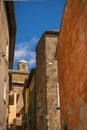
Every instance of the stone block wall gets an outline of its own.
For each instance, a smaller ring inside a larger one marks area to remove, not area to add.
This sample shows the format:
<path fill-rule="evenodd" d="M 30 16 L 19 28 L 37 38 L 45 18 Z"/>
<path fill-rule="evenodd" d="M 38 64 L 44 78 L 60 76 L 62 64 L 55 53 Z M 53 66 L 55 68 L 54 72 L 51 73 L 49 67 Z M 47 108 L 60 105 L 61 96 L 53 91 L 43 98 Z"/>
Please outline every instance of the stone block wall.
<path fill-rule="evenodd" d="M 66 129 L 71 130 L 86 130 L 87 128 L 87 91 L 86 93 L 87 85 L 87 1 L 85 0 L 68 0 L 66 5 L 61 26 L 59 41 L 58 50 L 58 65 L 59 77 L 60 97 L 61 110 L 62 126 L 62 130 Z"/>
<path fill-rule="evenodd" d="M 58 97 L 59 98 L 58 94 L 59 94 L 57 90 L 58 88 L 58 73 L 57 66 L 56 51 L 58 40 L 58 34 L 55 35 L 51 34 L 49 35 L 47 35 L 46 38 L 46 44 L 45 42 L 46 46 L 46 80 L 47 96 L 47 114 L 48 118 L 47 122 L 48 128 L 50 130 L 56 130 L 60 129 L 61 125 L 60 127 L 60 105 L 58 101 L 59 101 Z"/>
<path fill-rule="evenodd" d="M 38 45 L 37 44 L 36 53 L 36 130 L 40 130 L 42 129 L 46 130 L 47 126 L 47 122 L 44 116 L 45 114 L 46 116 L 47 110 L 47 106 L 45 105 L 47 105 L 46 101 L 47 103 L 46 95 L 47 97 L 46 82 L 46 55 L 45 44 L 44 44 L 45 42 L 45 38 L 43 37 L 40 41 Z M 43 111 L 42 108 L 40 107 L 43 107 Z M 41 106 L 40 105 L 41 103 Z M 44 114 L 41 114 L 42 113 Z"/>
<path fill-rule="evenodd" d="M 9 45 L 9 32 L 7 20 L 6 11 L 4 6 L 4 2 L 2 1 L 0 1 L 0 13 L 1 11 L 0 16 L 0 130 L 6 129 L 6 124 L 8 116 L 8 95 L 7 97 L 8 91 L 8 67 L 6 53 L 6 48 L 8 43 Z"/>
<path fill-rule="evenodd" d="M 58 97 L 57 86 L 58 82 L 57 69 L 56 50 L 58 41 L 58 32 L 50 31 L 48 31 L 44 33 L 37 46 L 36 51 L 36 109 L 37 107 L 36 112 L 37 112 L 36 115 L 37 116 L 36 121 L 36 126 L 37 130 L 41 130 L 42 129 L 46 130 L 47 129 L 51 130 L 55 130 L 59 128 L 60 126 L 60 109 L 58 109 Z"/>
<path fill-rule="evenodd" d="M 29 112 L 28 110 L 29 115 L 28 113 L 29 117 L 28 126 L 28 130 L 36 130 L 36 92 L 35 79 L 36 79 L 35 70 L 32 70 L 30 74 L 31 75 L 29 87 L 29 105 L 28 103 L 29 107 L 28 105 Z"/>

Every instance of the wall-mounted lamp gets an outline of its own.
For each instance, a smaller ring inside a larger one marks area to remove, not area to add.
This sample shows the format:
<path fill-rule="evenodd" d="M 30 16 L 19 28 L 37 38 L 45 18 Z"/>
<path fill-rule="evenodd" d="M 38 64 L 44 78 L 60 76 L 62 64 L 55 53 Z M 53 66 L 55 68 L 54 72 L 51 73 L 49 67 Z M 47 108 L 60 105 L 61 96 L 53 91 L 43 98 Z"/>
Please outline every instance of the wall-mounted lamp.
<path fill-rule="evenodd" d="M 11 90 L 7 93 L 10 95 L 14 94 L 14 92 L 15 91 Z"/>
<path fill-rule="evenodd" d="M 3 53 L 1 54 L 3 58 L 4 57 L 7 56 Z"/>
<path fill-rule="evenodd" d="M 0 47 L 0 53 L 2 57 L 5 57 L 6 56 L 3 52 L 1 48 L 1 45 Z"/>

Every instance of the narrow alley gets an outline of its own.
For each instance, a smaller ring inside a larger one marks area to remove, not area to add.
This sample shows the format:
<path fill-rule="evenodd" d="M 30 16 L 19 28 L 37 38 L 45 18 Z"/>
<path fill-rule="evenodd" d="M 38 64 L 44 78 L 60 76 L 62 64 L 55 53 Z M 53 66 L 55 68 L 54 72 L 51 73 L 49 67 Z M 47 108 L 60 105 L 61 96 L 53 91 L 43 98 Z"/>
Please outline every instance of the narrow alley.
<path fill-rule="evenodd" d="M 54 0 L 56 1 L 48 0 L 40 0 L 18 1 L 7 1 L 0 0 L 0 74 L 1 72 L 0 81 L 0 130 L 87 130 L 87 91 L 86 93 L 87 85 L 87 28 L 87 0 Z"/>

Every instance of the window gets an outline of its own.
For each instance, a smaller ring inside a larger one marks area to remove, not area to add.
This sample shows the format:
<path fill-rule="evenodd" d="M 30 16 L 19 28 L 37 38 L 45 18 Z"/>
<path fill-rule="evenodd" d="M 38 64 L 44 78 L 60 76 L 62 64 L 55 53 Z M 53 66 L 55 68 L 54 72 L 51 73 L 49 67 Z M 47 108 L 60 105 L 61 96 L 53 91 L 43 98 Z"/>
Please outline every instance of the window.
<path fill-rule="evenodd" d="M 6 78 L 4 81 L 4 100 L 6 103 Z"/>
<path fill-rule="evenodd" d="M 9 105 L 14 105 L 14 94 L 10 94 L 9 97 Z"/>
<path fill-rule="evenodd" d="M 68 130 L 67 126 L 65 126 L 64 130 Z"/>
<path fill-rule="evenodd" d="M 57 106 L 58 104 L 57 109 L 60 109 L 60 102 L 59 89 L 59 84 L 57 82 L 57 103 L 58 101 Z"/>
<path fill-rule="evenodd" d="M 22 69 L 25 70 L 26 69 L 26 65 L 22 65 Z"/>
<path fill-rule="evenodd" d="M 8 63 L 8 43 L 6 46 L 6 57 Z"/>
<path fill-rule="evenodd" d="M 16 113 L 16 117 L 20 117 L 20 113 Z"/>
<path fill-rule="evenodd" d="M 68 130 L 68 125 L 66 119 L 64 122 L 64 130 Z"/>

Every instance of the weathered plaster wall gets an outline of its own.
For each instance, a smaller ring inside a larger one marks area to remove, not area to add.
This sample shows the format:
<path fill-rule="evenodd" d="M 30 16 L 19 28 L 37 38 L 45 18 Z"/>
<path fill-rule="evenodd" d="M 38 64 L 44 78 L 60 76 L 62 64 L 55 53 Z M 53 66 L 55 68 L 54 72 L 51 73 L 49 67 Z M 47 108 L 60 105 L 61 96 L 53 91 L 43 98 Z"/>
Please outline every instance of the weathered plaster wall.
<path fill-rule="evenodd" d="M 13 106 L 14 109 L 14 113 L 15 114 L 13 116 L 13 111 L 11 108 L 10 111 L 10 115 L 8 116 L 10 116 L 9 120 L 9 124 L 13 123 L 12 124 L 15 122 L 12 122 L 12 118 L 14 121 L 14 116 L 15 115 L 16 116 L 15 119 L 16 125 L 18 128 L 19 130 L 19 125 L 21 129 L 22 123 L 22 114 L 20 114 L 21 111 L 24 105 L 23 100 L 23 91 L 25 79 L 28 78 L 29 74 L 30 73 L 25 71 L 23 72 L 19 71 L 21 70 L 10 70 L 9 73 L 12 73 L 12 87 L 15 97 L 14 98 L 16 99 L 13 99 L 17 102 L 13 104 L 15 105 L 11 106 L 8 107 L 12 108 Z M 18 114 L 20 116 L 17 116 Z"/>
<path fill-rule="evenodd" d="M 67 127 L 68 130 L 86 130 L 87 128 L 87 109 L 86 111 L 87 105 L 87 91 L 86 93 L 87 85 L 87 1 L 85 0 L 68 0 L 67 4 L 66 5 L 62 23 L 60 33 L 58 49 L 58 64 L 59 76 L 60 96 L 61 109 L 62 125 L 62 130 Z"/>

